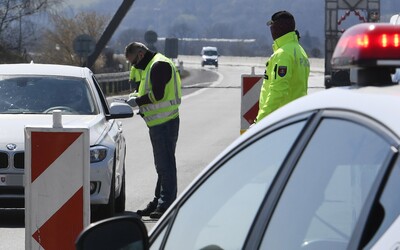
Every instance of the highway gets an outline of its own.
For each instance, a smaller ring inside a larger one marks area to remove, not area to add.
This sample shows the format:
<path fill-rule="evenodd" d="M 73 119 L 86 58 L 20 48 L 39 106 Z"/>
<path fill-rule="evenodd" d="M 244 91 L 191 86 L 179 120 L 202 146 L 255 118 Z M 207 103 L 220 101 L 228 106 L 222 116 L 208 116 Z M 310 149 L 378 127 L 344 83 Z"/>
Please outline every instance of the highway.
<path fill-rule="evenodd" d="M 190 74 L 183 79 L 183 97 L 180 109 L 180 131 L 176 153 L 178 176 L 178 193 L 182 192 L 191 182 L 199 172 L 231 143 L 240 136 L 240 120 L 241 74 L 250 74 L 253 65 L 256 74 L 263 74 L 265 58 L 220 57 L 218 70 L 211 66 L 202 68 L 200 64 L 200 56 L 180 56 L 178 59 L 183 61 L 183 66 Z M 147 127 L 141 117 L 137 115 L 132 118 L 121 120 L 127 142 L 126 177 L 127 192 L 126 211 L 134 211 L 144 207 L 153 198 L 156 181 L 156 175 L 150 141 Z M 0 209 L 0 249 L 25 249 L 24 210 L 7 209 Z M 323 90 L 324 79 L 323 70 L 324 63 L 322 59 L 311 59 L 311 72 L 309 80 L 309 94 Z M 144 220 L 149 231 L 157 221 L 148 219 Z"/>

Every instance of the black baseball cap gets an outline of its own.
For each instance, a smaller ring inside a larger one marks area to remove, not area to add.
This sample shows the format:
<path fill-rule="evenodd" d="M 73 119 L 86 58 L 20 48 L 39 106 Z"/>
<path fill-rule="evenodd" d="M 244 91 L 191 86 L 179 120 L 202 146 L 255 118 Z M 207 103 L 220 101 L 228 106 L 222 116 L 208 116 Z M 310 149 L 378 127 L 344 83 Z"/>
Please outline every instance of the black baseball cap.
<path fill-rule="evenodd" d="M 271 20 L 267 21 L 267 26 L 270 26 L 275 22 L 282 19 L 293 20 L 294 22 L 294 17 L 290 12 L 286 11 L 278 11 L 272 15 Z"/>

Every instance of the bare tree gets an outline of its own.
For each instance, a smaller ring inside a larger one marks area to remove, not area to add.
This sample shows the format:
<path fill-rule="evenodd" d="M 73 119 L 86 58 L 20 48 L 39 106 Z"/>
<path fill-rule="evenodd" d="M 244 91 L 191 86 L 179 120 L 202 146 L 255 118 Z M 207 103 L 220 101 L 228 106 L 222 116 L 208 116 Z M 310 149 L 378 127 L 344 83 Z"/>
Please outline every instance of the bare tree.
<path fill-rule="evenodd" d="M 90 36 L 96 41 L 99 39 L 107 24 L 109 18 L 95 13 L 96 12 L 81 12 L 72 17 L 61 14 L 53 15 L 50 18 L 53 28 L 45 30 L 42 36 L 42 40 L 38 49 L 38 55 L 34 60 L 45 63 L 51 63 L 71 65 L 81 65 L 82 59 L 77 55 L 75 53 L 73 49 L 73 42 L 76 37 L 83 34 L 86 34 Z M 101 60 L 98 61 L 95 67 L 101 67 Z"/>
<path fill-rule="evenodd" d="M 24 17 L 32 16 L 37 13 L 47 11 L 61 3 L 64 0 L 0 0 L 0 41 L 5 51 L 13 51 L 23 56 L 25 39 L 32 37 L 28 34 L 33 32 L 32 22 Z"/>
<path fill-rule="evenodd" d="M 61 3 L 64 0 L 0 0 L 0 36 L 3 31 L 7 29 L 13 22 L 19 22 L 22 17 L 28 16 L 44 11 L 48 10 L 53 7 Z"/>

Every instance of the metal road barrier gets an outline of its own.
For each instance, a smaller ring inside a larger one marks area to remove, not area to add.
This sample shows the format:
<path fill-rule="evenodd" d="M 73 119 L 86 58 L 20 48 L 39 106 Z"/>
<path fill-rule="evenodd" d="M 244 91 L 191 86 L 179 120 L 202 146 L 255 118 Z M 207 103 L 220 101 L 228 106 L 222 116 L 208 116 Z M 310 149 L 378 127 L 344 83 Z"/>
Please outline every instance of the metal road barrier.
<path fill-rule="evenodd" d="M 129 71 L 124 72 L 98 74 L 94 74 L 104 94 L 107 96 L 117 95 L 127 93 L 132 91 L 132 87 L 129 83 Z M 184 71 L 183 65 L 183 61 L 175 59 L 174 62 L 179 72 L 182 80 L 188 73 Z"/>
<path fill-rule="evenodd" d="M 95 74 L 95 76 L 102 90 L 106 96 L 109 96 L 124 93 L 131 91 L 131 87 L 129 83 L 129 71 L 124 72 L 112 73 Z"/>

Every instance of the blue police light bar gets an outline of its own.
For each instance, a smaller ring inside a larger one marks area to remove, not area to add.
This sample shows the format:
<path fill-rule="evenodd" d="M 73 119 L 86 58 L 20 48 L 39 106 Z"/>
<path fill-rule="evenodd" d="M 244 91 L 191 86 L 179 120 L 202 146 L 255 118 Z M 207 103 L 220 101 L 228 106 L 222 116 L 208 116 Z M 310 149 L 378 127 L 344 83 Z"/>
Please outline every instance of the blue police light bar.
<path fill-rule="evenodd" d="M 333 54 L 331 62 L 333 68 L 370 67 L 400 67 L 400 25 L 377 23 L 364 23 L 362 24 L 358 24 L 345 31 L 338 42 Z"/>

